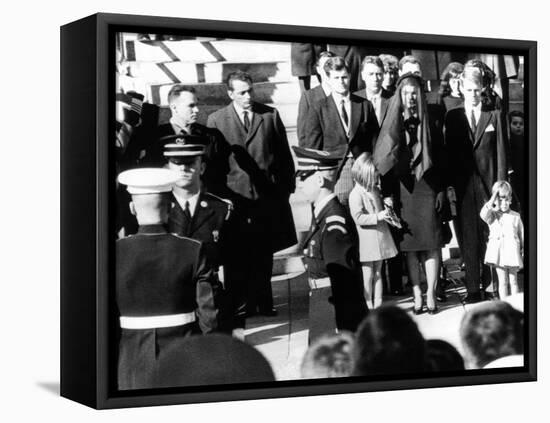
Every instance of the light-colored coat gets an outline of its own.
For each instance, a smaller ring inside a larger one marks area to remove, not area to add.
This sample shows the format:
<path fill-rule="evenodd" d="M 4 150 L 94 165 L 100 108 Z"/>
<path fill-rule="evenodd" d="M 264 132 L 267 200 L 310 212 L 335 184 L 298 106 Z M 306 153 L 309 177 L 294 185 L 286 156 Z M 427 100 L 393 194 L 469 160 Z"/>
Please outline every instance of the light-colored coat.
<path fill-rule="evenodd" d="M 349 204 L 351 215 L 357 226 L 359 238 L 359 242 L 360 262 L 366 262 L 377 261 L 387 259 L 397 255 L 397 250 L 389 229 L 388 224 L 384 221 L 378 221 L 377 214 L 384 209 L 378 188 L 371 192 L 367 191 L 357 183 L 350 194 L 349 200 Z"/>
<path fill-rule="evenodd" d="M 501 267 L 523 268 L 523 253 L 524 231 L 523 224 L 519 213 L 511 210 L 506 213 L 495 211 L 490 208 L 484 206 L 480 212 L 480 216 L 489 226 L 490 231 L 487 246 L 485 257 L 485 263 Z"/>

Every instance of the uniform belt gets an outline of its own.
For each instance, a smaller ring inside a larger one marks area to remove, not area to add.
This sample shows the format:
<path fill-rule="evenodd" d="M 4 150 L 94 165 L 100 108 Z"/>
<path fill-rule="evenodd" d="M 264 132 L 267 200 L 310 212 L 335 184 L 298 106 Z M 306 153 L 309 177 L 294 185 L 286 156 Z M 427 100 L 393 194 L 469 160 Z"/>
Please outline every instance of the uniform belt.
<path fill-rule="evenodd" d="M 330 280 L 329 276 L 324 278 L 317 279 L 311 278 L 308 279 L 310 289 L 318 289 L 330 287 Z"/>
<path fill-rule="evenodd" d="M 120 316 L 120 327 L 124 329 L 148 329 L 163 328 L 179 326 L 194 322 L 196 319 L 194 311 L 187 313 L 141 317 L 136 317 Z"/>

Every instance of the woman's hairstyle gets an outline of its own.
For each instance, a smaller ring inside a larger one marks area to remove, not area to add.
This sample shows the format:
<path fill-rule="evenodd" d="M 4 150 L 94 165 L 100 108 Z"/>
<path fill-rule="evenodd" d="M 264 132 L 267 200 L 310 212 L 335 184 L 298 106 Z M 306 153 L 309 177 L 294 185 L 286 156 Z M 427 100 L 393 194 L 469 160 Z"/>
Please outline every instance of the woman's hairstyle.
<path fill-rule="evenodd" d="M 494 195 L 497 191 L 501 196 L 505 196 L 512 200 L 512 195 L 513 191 L 511 185 L 506 181 L 496 181 L 492 188 L 492 192 Z"/>
<path fill-rule="evenodd" d="M 384 305 L 372 311 L 358 328 L 354 350 L 354 375 L 363 376 L 379 374 L 385 375 L 423 372 L 426 368 L 426 343 L 416 324 L 406 311 L 396 306 Z"/>
<path fill-rule="evenodd" d="M 364 152 L 358 157 L 352 167 L 351 171 L 353 179 L 367 191 L 372 191 L 378 182 L 377 174 L 372 155 L 368 152 Z"/>
<path fill-rule="evenodd" d="M 439 94 L 443 97 L 450 95 L 451 91 L 450 83 L 449 82 L 451 78 L 458 78 L 462 73 L 464 69 L 464 65 L 458 62 L 450 62 L 444 70 L 441 76 L 441 81 L 439 89 Z"/>

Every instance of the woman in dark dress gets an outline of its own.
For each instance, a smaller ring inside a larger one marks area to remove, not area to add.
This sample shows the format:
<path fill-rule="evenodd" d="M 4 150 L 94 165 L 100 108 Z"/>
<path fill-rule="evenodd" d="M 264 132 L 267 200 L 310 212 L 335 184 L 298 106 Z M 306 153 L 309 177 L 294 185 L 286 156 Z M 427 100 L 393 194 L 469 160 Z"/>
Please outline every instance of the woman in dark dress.
<path fill-rule="evenodd" d="M 417 314 L 423 311 L 422 291 L 420 287 L 420 265 L 424 265 L 427 281 L 426 303 L 428 312 L 432 314 L 436 312 L 435 291 L 439 273 L 440 263 L 439 249 L 443 246 L 442 222 L 441 217 L 446 183 L 443 173 L 443 146 L 442 135 L 435 125 L 429 123 L 424 90 L 424 82 L 418 75 L 404 74 L 398 81 L 396 93 L 392 98 L 374 150 L 375 163 L 382 177 L 382 188 L 385 196 L 391 196 L 395 209 L 402 221 L 402 238 L 400 242 L 400 248 L 406 255 L 409 277 L 413 285 L 414 303 L 413 311 Z"/>

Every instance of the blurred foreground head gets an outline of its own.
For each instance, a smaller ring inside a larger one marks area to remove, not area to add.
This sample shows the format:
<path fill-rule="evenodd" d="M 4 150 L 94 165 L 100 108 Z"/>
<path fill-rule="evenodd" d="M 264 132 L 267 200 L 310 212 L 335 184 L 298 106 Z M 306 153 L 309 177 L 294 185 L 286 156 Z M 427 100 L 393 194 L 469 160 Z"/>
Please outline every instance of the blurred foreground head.
<path fill-rule="evenodd" d="M 383 306 L 370 312 L 368 316 L 361 324 L 357 332 L 354 353 L 354 375 L 385 375 L 409 373 L 419 373 L 425 371 L 426 343 L 413 319 L 401 308 L 394 306 Z"/>
<path fill-rule="evenodd" d="M 352 333 L 341 332 L 337 334 L 324 336 L 317 339 L 314 342 L 308 349 L 303 359 L 301 366 L 301 374 L 303 378 L 322 378 L 343 377 L 350 376 L 352 371 L 352 350 L 354 341 Z"/>
<path fill-rule="evenodd" d="M 460 328 L 460 336 L 464 351 L 467 368 L 481 368 L 493 361 L 503 357 L 514 355 L 523 354 L 523 314 L 504 301 L 491 301 L 478 305 L 467 312 L 463 317 Z"/>

